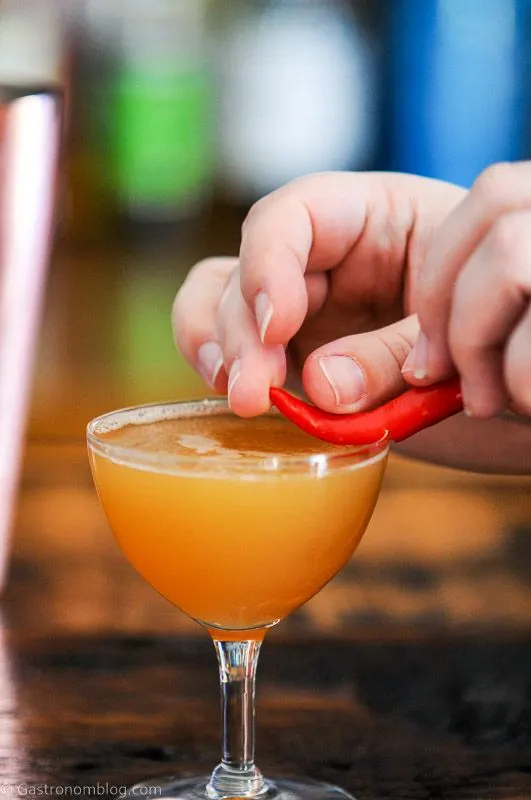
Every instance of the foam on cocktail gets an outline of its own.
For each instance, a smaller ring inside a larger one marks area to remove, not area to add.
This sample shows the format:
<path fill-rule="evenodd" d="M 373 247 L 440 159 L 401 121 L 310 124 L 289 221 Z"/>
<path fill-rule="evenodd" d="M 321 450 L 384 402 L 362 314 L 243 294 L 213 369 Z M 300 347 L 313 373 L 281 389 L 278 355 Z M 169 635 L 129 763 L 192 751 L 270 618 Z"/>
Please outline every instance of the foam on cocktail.
<path fill-rule="evenodd" d="M 287 425 L 281 417 L 274 415 L 263 416 L 251 421 L 227 414 L 222 416 L 163 419 L 154 424 L 127 424 L 105 434 L 105 440 L 130 448 L 140 448 L 144 451 L 158 453 L 162 456 L 175 455 L 197 455 L 207 459 L 221 456 L 231 459 L 259 458 L 271 455 L 288 456 L 340 452 L 340 448 L 322 443 L 304 433 L 294 426 Z"/>

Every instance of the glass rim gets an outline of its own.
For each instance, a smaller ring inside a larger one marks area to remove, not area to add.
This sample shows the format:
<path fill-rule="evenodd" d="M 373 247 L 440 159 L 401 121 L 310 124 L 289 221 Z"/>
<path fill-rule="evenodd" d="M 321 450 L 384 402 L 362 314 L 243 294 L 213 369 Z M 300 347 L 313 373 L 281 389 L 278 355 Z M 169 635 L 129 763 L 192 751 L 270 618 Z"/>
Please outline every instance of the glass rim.
<path fill-rule="evenodd" d="M 104 413 L 92 419 L 86 426 L 87 443 L 90 450 L 110 460 L 117 461 L 131 467 L 155 469 L 159 472 L 183 471 L 199 464 L 203 467 L 203 472 L 210 473 L 225 467 L 227 472 L 268 473 L 316 467 L 334 467 L 347 466 L 356 457 L 355 465 L 360 467 L 385 456 L 389 449 L 390 442 L 387 435 L 373 443 L 365 445 L 337 445 L 337 450 L 324 450 L 306 454 L 269 454 L 261 456 L 250 456 L 241 461 L 222 455 L 211 456 L 207 459 L 196 453 L 165 454 L 163 459 L 155 451 L 146 451 L 136 447 L 127 447 L 107 441 L 97 434 L 119 429 L 128 424 L 146 424 L 162 420 L 215 415 L 226 412 L 232 413 L 226 397 L 153 402 L 131 406 Z M 281 416 L 274 407 L 266 414 Z M 359 455 L 366 455 L 361 460 Z"/>

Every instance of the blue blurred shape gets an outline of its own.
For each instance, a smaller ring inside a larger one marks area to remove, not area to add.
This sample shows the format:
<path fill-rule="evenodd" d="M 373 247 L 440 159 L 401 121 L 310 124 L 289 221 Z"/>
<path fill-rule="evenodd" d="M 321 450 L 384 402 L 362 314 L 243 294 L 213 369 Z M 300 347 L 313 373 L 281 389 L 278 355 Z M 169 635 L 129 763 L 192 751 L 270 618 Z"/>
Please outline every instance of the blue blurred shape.
<path fill-rule="evenodd" d="M 391 169 L 439 178 L 469 187 L 486 166 L 497 161 L 516 160 L 525 156 L 526 142 L 526 43 L 528 0 L 391 0 L 389 100 L 391 104 Z"/>

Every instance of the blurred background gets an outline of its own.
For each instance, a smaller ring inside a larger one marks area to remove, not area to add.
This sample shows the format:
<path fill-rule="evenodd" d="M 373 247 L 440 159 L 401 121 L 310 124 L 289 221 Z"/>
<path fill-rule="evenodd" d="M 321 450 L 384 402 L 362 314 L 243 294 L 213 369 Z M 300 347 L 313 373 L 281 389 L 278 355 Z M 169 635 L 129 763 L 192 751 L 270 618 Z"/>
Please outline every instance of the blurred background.
<path fill-rule="evenodd" d="M 251 202 L 300 174 L 329 169 L 392 169 L 432 176 L 468 185 L 487 164 L 530 154 L 528 56 L 531 33 L 529 0 L 224 0 L 74 0 L 5 0 L 0 5 L 0 52 L 4 61 L 18 59 L 26 71 L 61 82 L 65 93 L 65 126 L 57 236 L 39 359 L 32 431 L 79 435 L 86 419 L 111 406 L 205 391 L 174 352 L 169 326 L 169 305 L 182 277 L 195 259 L 207 254 L 237 252 L 240 224 Z"/>
<path fill-rule="evenodd" d="M 100 551 L 92 545 L 95 528 L 102 531 L 98 547 L 109 538 L 86 475 L 76 489 L 62 489 L 52 501 L 63 506 L 60 523 L 39 492 L 52 475 L 66 487 L 74 467 L 86 470 L 82 445 L 86 421 L 105 410 L 136 403 L 205 394 L 205 387 L 174 350 L 170 325 L 171 302 L 190 265 L 205 255 L 237 253 L 241 223 L 251 202 L 296 176 L 319 170 L 366 169 L 407 171 L 469 185 L 489 163 L 531 156 L 529 55 L 531 40 L 531 0 L 144 0 L 0 1 L 0 74 L 18 75 L 62 85 L 66 105 L 55 243 L 36 360 L 24 486 L 33 499 L 21 507 L 19 525 L 31 533 L 18 545 L 21 560 L 38 539 L 52 571 L 58 559 L 85 558 L 90 591 L 84 614 L 96 614 Z M 351 569 L 304 612 L 331 629 L 347 617 L 367 626 L 396 619 L 405 624 L 531 624 L 527 571 L 521 565 L 531 558 L 531 504 L 528 480 L 460 475 L 393 459 L 376 517 Z M 70 461 L 51 462 L 51 450 L 38 449 L 46 442 L 71 443 Z M 150 591 L 130 610 L 137 623 Z M 81 592 L 78 573 L 71 592 Z M 76 529 L 75 545 L 66 532 Z"/>
<path fill-rule="evenodd" d="M 169 325 L 170 302 L 188 267 L 204 254 L 237 252 L 240 225 L 251 202 L 297 175 L 328 169 L 392 169 L 432 176 L 468 185 L 489 162 L 526 157 L 530 152 L 528 56 L 531 33 L 529 0 L 224 0 L 72 0 L 5 0 L 0 5 L 0 58 L 22 61 L 24 70 L 59 81 L 65 92 L 65 123 L 57 236 L 38 362 L 32 432 L 80 435 L 84 421 L 105 408 L 163 397 L 196 394 L 205 390 L 174 352 Z"/>

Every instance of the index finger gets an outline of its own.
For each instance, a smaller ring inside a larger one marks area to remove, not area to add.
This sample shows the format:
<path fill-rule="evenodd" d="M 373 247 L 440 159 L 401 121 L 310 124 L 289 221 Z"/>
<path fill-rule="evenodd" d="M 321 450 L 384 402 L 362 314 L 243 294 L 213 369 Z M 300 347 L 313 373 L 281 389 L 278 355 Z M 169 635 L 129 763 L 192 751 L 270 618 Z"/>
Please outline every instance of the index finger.
<path fill-rule="evenodd" d="M 447 339 L 455 283 L 459 274 L 480 243 L 503 215 L 527 208 L 531 205 L 531 162 L 495 164 L 481 174 L 463 201 L 448 217 L 435 234 L 427 253 L 421 276 L 416 288 L 416 306 L 421 328 L 429 341 L 429 346 L 424 346 L 419 372 L 431 381 L 445 377 L 452 370 L 452 360 Z"/>
<path fill-rule="evenodd" d="M 449 200 L 455 201 L 455 188 L 416 176 L 387 173 L 325 173 L 297 180 L 258 202 L 251 210 L 243 226 L 240 256 L 242 294 L 256 318 L 261 337 L 268 345 L 286 345 L 301 327 L 308 310 L 308 294 L 305 275 L 345 267 L 345 274 L 335 286 L 341 294 L 347 282 L 351 294 L 372 303 L 378 300 L 377 294 L 388 292 L 392 274 L 401 287 L 402 274 L 410 256 L 412 235 L 420 217 L 420 228 L 425 218 L 439 220 L 443 212 L 447 213 Z M 427 237 L 430 226 L 418 232 L 419 240 Z"/>

